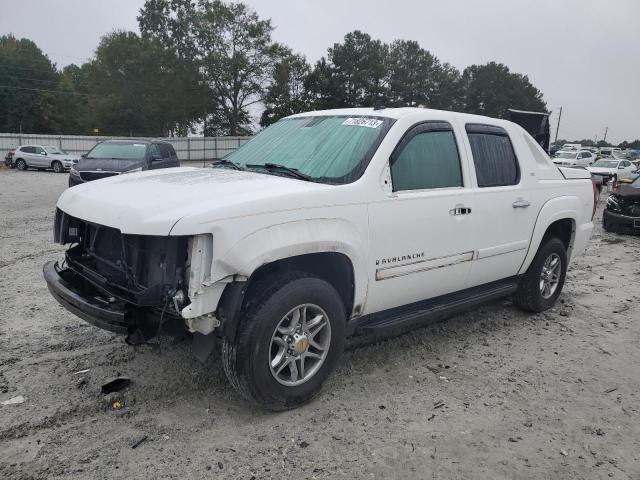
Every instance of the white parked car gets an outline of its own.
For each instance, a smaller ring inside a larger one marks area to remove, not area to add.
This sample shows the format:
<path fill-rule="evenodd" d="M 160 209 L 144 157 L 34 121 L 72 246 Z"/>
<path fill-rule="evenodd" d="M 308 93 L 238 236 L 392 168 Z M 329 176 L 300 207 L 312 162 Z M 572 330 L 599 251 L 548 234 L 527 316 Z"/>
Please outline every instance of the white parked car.
<path fill-rule="evenodd" d="M 637 169 L 637 168 L 631 161 L 619 159 L 613 157 L 609 158 L 603 158 L 595 162 L 586 169 L 593 174 L 599 175 L 603 177 L 605 181 L 621 179 L 622 178 L 631 178 Z"/>
<path fill-rule="evenodd" d="M 64 263 L 47 262 L 43 273 L 53 297 L 72 313 L 101 328 L 129 335 L 130 343 L 142 342 L 162 332 L 193 332 L 196 355 L 204 359 L 217 343 L 222 345 L 221 360 L 231 384 L 243 397 L 271 409 L 293 408 L 313 398 L 336 365 L 347 337 L 362 334 L 387 335 L 448 316 L 493 299 L 512 295 L 516 306 L 538 313 L 553 306 L 561 292 L 570 260 L 585 249 L 593 227 L 595 196 L 590 174 L 584 169 L 556 167 L 545 152 L 525 130 L 507 120 L 418 108 L 380 109 L 359 108 L 302 113 L 280 120 L 211 168 L 177 168 L 115 176 L 66 190 L 57 203 L 53 239 L 68 246 Z"/>
<path fill-rule="evenodd" d="M 557 152 L 553 158 L 553 162 L 557 165 L 568 166 L 574 166 L 587 167 L 596 161 L 596 156 L 591 151 L 585 150 L 575 151 L 573 150 L 567 151 L 562 150 Z"/>
<path fill-rule="evenodd" d="M 73 164 L 77 163 L 80 157 L 75 155 L 71 155 L 57 147 L 53 146 L 33 145 L 24 145 L 16 148 L 13 157 L 13 164 L 20 170 L 27 170 L 28 168 L 47 169 L 52 169 L 54 172 L 59 173 L 70 169 Z"/>

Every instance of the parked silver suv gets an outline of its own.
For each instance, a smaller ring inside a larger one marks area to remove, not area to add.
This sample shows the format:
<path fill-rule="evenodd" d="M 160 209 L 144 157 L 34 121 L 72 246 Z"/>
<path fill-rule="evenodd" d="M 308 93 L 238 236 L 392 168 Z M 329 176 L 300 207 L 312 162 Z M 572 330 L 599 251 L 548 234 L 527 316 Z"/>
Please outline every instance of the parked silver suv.
<path fill-rule="evenodd" d="M 31 145 L 26 145 L 17 147 L 13 156 L 13 164 L 20 170 L 27 170 L 28 168 L 47 169 L 52 169 L 55 173 L 60 173 L 71 168 L 73 164 L 77 163 L 80 157 L 75 155 L 71 155 L 57 147 L 53 146 Z"/>

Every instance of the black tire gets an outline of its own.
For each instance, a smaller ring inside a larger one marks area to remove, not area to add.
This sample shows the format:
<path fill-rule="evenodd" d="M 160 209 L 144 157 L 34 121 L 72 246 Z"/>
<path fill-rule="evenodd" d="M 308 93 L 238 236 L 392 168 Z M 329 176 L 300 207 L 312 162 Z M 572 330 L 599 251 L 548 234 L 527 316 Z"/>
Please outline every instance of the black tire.
<path fill-rule="evenodd" d="M 64 172 L 64 168 L 61 162 L 59 161 L 53 161 L 51 165 L 52 168 L 55 173 L 60 173 Z"/>
<path fill-rule="evenodd" d="M 222 350 L 222 360 L 225 373 L 231 384 L 242 397 L 267 409 L 276 411 L 295 408 L 309 401 L 319 393 L 324 382 L 333 370 L 344 348 L 346 315 L 344 305 L 338 292 L 326 281 L 298 272 L 283 274 L 275 274 L 260 281 L 250 288 L 246 305 L 243 310 L 235 339 L 224 338 Z M 284 385 L 277 380 L 271 370 L 272 337 L 283 318 L 293 309 L 302 304 L 314 304 L 321 308 L 326 314 L 330 329 L 330 335 L 326 356 L 316 372 L 300 385 L 292 386 Z"/>
<path fill-rule="evenodd" d="M 565 245 L 559 238 L 552 237 L 544 239 L 530 266 L 519 282 L 518 289 L 513 298 L 514 303 L 519 307 L 524 310 L 537 313 L 547 310 L 553 306 L 560 294 L 565 280 L 567 265 L 567 257 Z M 543 267 L 547 259 L 554 254 L 558 256 L 561 262 L 558 282 L 554 292 L 549 298 L 545 298 L 542 293 L 540 284 Z"/>
<path fill-rule="evenodd" d="M 16 160 L 15 165 L 17 169 L 23 171 L 27 170 L 28 166 L 25 160 L 21 158 Z"/>

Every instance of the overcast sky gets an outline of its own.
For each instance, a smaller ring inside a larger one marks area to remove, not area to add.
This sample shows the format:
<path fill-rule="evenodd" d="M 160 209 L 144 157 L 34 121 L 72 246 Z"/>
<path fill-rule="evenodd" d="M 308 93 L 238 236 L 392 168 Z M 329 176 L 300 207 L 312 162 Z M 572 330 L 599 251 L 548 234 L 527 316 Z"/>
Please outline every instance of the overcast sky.
<path fill-rule="evenodd" d="M 420 0 L 366 1 L 360 0 L 246 0 L 263 17 L 271 17 L 275 26 L 275 39 L 306 55 L 309 61 L 314 62 L 326 53 L 327 47 L 341 40 L 347 32 L 358 29 L 386 42 L 399 38 L 415 40 L 444 62 L 449 62 L 461 70 L 468 65 L 495 61 L 505 63 L 513 71 L 528 75 L 533 84 L 543 92 L 548 107 L 554 111 L 552 121 L 556 122 L 559 106 L 563 107 L 559 137 L 573 139 L 603 137 L 605 128 L 609 127 L 608 140 L 615 142 L 640 138 L 640 0 L 457 0 L 442 1 Z M 101 36 L 115 29 L 137 30 L 136 15 L 145 0 L 0 0 L 0 34 L 12 32 L 17 36 L 31 38 L 59 66 L 86 61 L 92 54 Z"/>

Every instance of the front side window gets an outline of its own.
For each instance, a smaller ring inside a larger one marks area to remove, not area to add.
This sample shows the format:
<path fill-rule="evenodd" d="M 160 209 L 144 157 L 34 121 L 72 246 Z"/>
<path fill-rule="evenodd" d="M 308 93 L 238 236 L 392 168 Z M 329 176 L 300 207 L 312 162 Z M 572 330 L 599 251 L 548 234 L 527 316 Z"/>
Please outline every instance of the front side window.
<path fill-rule="evenodd" d="M 475 166 L 478 187 L 490 187 L 515 185 L 519 183 L 520 177 L 520 171 L 517 159 L 507 132 L 503 128 L 489 125 L 467 124 L 466 127 Z"/>
<path fill-rule="evenodd" d="M 280 120 L 259 133 L 256 137 L 224 158 L 242 168 L 268 172 L 268 167 L 260 168 L 268 164 L 280 165 L 290 169 L 294 169 L 316 181 L 335 184 L 350 183 L 361 176 L 378 146 L 393 123 L 391 118 L 367 116 L 307 116 Z"/>
<path fill-rule="evenodd" d="M 45 154 L 45 150 L 41 147 L 40 146 L 36 146 L 35 149 L 35 153 L 38 154 Z"/>
<path fill-rule="evenodd" d="M 419 131 L 409 139 L 399 146 L 399 153 L 393 155 L 391 161 L 391 174 L 394 191 L 400 191 L 455 187 L 463 187 L 461 167 L 457 146 L 453 131 L 449 129 L 438 131 Z"/>

